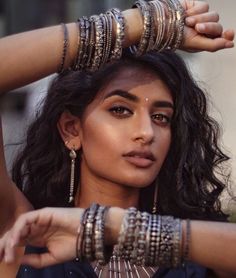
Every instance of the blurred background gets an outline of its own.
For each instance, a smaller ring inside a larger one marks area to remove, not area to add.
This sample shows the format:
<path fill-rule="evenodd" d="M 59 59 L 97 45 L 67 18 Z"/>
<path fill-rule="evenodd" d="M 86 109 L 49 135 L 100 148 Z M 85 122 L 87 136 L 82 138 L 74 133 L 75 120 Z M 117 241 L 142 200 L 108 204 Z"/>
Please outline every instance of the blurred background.
<path fill-rule="evenodd" d="M 209 93 L 210 99 L 210 107 L 212 115 L 219 121 L 222 127 L 222 144 L 227 154 L 231 157 L 232 177 L 232 189 L 236 188 L 236 114 L 235 110 L 236 104 L 236 48 L 233 49 L 220 51 L 217 53 L 200 53 L 194 54 L 180 53 L 186 61 L 195 78 L 204 89 Z M 0 0 L 0 37 L 11 34 L 60 23 L 63 22 L 72 22 L 82 15 L 90 15 L 102 12 L 112 7 L 118 7 L 122 9 L 128 9 L 134 1 L 126 0 L 33 0 Z M 28 124 L 32 119 L 37 108 L 37 104 L 46 92 L 48 82 L 51 77 L 45 79 L 32 84 L 9 94 L 7 98 L 0 99 L 0 107 L 3 117 L 3 126 L 6 157 L 9 169 L 13 158 L 20 144 L 23 140 L 26 128 Z M 236 29 L 236 0 L 207 0 L 212 10 L 216 10 L 220 13 L 222 25 L 226 28 L 232 28 Z M 227 209 L 228 206 L 228 197 L 226 193 L 224 197 L 224 204 Z M 231 209 L 234 204 L 230 201 Z"/>

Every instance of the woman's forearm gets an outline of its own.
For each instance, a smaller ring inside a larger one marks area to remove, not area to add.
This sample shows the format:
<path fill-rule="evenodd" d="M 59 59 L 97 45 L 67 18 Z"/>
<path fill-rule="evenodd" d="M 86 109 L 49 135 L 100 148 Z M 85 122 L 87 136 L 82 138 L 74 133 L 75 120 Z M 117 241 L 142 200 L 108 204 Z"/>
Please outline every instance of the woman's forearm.
<path fill-rule="evenodd" d="M 2 134 L 1 117 L 0 119 L 0 235 L 8 229 L 9 229 L 14 222 L 20 214 L 28 211 L 32 208 L 30 204 L 19 190 L 12 181 L 9 176 L 7 170 L 5 160 L 4 151 L 3 138 Z"/>
<path fill-rule="evenodd" d="M 236 253 L 236 224 L 204 221 L 191 221 L 191 234 L 189 250 L 190 250 L 189 256 L 191 260 L 212 269 L 216 269 L 234 273 L 236 273 L 235 255 Z"/>
<path fill-rule="evenodd" d="M 0 82 L 0 92 L 6 92 L 10 90 L 33 82 L 58 71 L 61 61 L 63 46 L 63 30 L 61 25 L 26 32 L 10 36 L 0 39 L 0 71 L 1 75 Z M 126 32 L 124 46 L 127 46 L 138 41 L 142 28 L 142 19 L 137 9 L 133 10 L 128 10 L 123 13 L 125 18 L 126 26 Z M 67 24 L 69 39 L 69 44 L 65 62 L 65 68 L 71 66 L 76 56 L 78 45 L 78 31 L 75 23 Z"/>
<path fill-rule="evenodd" d="M 0 120 L 0 236 L 4 230 L 8 227 L 9 229 L 8 221 L 9 223 L 9 219 L 13 218 L 15 208 L 14 205 L 14 200 L 13 189 L 11 185 L 11 181 L 9 177 L 7 172 L 4 153 L 3 142 L 2 130 L 1 121 L 1 117 Z"/>
<path fill-rule="evenodd" d="M 50 27 L 22 33 L 10 36 L 0 39 L 0 76 L 0 93 L 8 91 L 30 83 L 58 71 L 61 65 L 64 42 L 64 35 L 62 25 Z M 221 49 L 233 47 L 234 32 L 230 30 L 223 32 L 223 28 L 217 19 L 219 15 L 215 12 L 210 12 L 207 3 L 196 1 L 193 7 L 192 1 L 183 1 L 185 12 L 188 17 L 185 22 L 182 44 L 180 48 L 187 51 L 216 51 Z M 123 12 L 125 23 L 125 35 L 123 48 L 137 43 L 142 36 L 142 32 L 144 28 L 143 24 L 143 19 L 138 9 L 130 9 Z M 78 29 L 75 23 L 67 24 L 69 40 L 69 44 L 66 56 L 64 69 L 74 64 L 79 45 L 78 38 Z M 113 37 L 115 36 L 116 30 L 116 24 L 112 24 L 113 28 Z M 198 27 L 200 23 L 204 27 L 204 31 L 200 31 Z M 194 23 L 188 23 L 191 16 Z M 157 25 L 154 29 L 158 30 L 161 26 Z"/>
<path fill-rule="evenodd" d="M 235 273 L 236 273 L 235 255 L 236 253 L 236 224 L 228 223 L 201 221 L 192 220 L 190 228 L 189 256 L 189 260 L 193 261 L 208 268 Z M 107 244 L 116 244 L 118 237 L 120 228 L 125 212 L 125 210 L 118 208 L 111 208 L 108 213 L 106 220 L 106 229 L 105 238 Z M 186 222 L 184 219 L 182 222 L 183 234 L 183 238 L 186 233 Z M 185 241 L 185 238 L 182 239 Z"/>

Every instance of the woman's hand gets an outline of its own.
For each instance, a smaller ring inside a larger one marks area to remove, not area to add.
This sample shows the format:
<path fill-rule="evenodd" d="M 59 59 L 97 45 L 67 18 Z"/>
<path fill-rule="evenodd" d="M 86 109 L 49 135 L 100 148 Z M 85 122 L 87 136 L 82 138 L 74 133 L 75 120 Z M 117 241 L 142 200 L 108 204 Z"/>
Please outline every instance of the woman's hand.
<path fill-rule="evenodd" d="M 67 209 L 55 208 L 45 208 L 40 210 L 30 212 L 20 216 L 11 230 L 4 235 L 0 240 L 0 261 L 2 260 L 9 264 L 15 260 L 15 252 L 16 246 L 25 245 L 30 245 L 40 247 L 47 247 L 48 251 L 47 253 L 39 254 L 32 254 L 24 255 L 22 259 L 22 264 L 28 264 L 34 267 L 39 268 L 59 263 L 76 258 L 76 241 L 78 228 L 80 224 L 80 219 L 84 209 L 74 208 Z"/>
<path fill-rule="evenodd" d="M 234 46 L 233 40 L 234 38 L 234 30 L 229 30 L 223 31 L 223 27 L 219 22 L 219 16 L 217 12 L 213 12 L 209 11 L 209 6 L 206 2 L 200 1 L 186 0 L 182 0 L 181 3 L 185 10 L 186 16 L 185 22 L 184 37 L 183 43 L 181 49 L 187 51 L 191 52 L 206 51 L 214 52 L 218 50 L 226 48 L 230 48 Z"/>

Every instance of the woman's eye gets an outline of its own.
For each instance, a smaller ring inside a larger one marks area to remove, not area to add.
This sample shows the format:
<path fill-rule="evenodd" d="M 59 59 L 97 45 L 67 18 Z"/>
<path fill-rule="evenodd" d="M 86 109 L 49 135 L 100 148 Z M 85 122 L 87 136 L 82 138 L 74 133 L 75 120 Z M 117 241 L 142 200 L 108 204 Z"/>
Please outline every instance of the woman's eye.
<path fill-rule="evenodd" d="M 120 116 L 124 116 L 129 115 L 132 113 L 128 108 L 121 106 L 117 106 L 110 108 L 109 111 L 116 115 Z"/>
<path fill-rule="evenodd" d="M 171 120 L 170 117 L 166 116 L 168 115 L 160 114 L 154 114 L 153 116 L 152 114 L 152 119 L 158 122 L 160 122 L 166 124 L 170 123 Z"/>

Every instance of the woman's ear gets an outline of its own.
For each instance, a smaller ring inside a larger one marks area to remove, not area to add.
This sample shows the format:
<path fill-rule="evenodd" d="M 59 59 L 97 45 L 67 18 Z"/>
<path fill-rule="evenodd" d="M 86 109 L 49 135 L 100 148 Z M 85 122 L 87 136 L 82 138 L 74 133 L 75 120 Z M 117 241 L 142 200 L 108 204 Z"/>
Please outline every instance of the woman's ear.
<path fill-rule="evenodd" d="M 57 127 L 61 137 L 65 144 L 67 148 L 71 150 L 71 149 L 78 150 L 81 148 L 80 127 L 81 127 L 80 120 L 77 116 L 72 115 L 69 111 L 64 111 L 61 115 L 57 124 Z"/>

